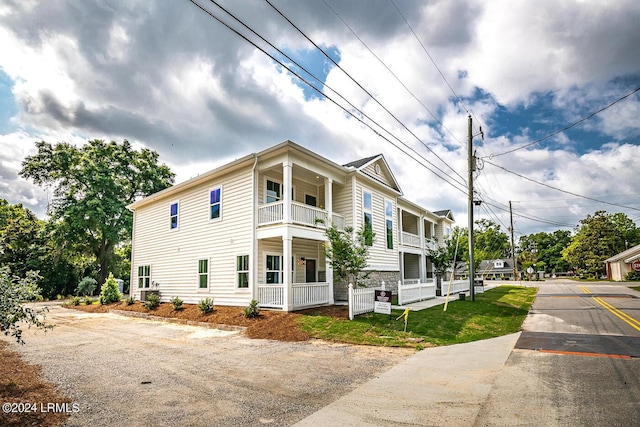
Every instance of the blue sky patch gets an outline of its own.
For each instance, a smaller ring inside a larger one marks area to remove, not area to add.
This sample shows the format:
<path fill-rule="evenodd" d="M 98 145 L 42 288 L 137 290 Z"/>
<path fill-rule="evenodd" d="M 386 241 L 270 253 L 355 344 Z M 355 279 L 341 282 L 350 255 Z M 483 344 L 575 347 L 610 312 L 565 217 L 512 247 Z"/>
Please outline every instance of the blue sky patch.
<path fill-rule="evenodd" d="M 322 82 L 322 85 L 314 78 L 293 63 L 285 57 L 276 52 L 274 56 L 284 63 L 306 80 L 310 82 L 320 90 L 324 91 L 324 85 L 327 75 L 335 65 L 322 53 L 315 48 L 302 50 L 291 50 L 283 47 L 282 51 L 296 62 L 305 68 Z M 322 98 L 319 93 L 300 80 L 296 78 L 294 80 L 295 84 L 302 88 L 306 100 Z M 339 62 L 341 57 L 339 49 L 335 46 L 320 46 L 335 62 Z"/>
<path fill-rule="evenodd" d="M 15 130 L 15 126 L 10 123 L 10 118 L 16 115 L 18 111 L 12 92 L 13 82 L 9 76 L 4 71 L 0 66 L 0 133 L 5 134 Z"/>

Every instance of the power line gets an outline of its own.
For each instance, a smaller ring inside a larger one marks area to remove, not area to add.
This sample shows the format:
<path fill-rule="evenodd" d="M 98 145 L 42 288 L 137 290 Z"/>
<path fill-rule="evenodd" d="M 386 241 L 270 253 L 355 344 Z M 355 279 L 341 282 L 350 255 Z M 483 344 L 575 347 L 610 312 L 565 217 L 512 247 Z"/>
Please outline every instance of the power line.
<path fill-rule="evenodd" d="M 576 197 L 582 198 L 600 203 L 632 210 L 640 211 L 640 209 L 632 207 L 604 201 L 590 197 L 582 195 L 558 188 L 545 183 L 540 182 L 533 179 L 517 173 L 495 164 L 487 160 L 484 162 L 521 178 L 545 187 L 568 194 L 572 195 Z"/>
<path fill-rule="evenodd" d="M 640 90 L 640 86 L 629 93 L 617 99 L 611 103 L 590 114 L 563 128 L 545 136 L 544 137 L 532 142 L 505 152 L 497 154 L 493 154 L 489 156 L 490 159 L 512 153 L 519 150 L 524 149 L 531 146 L 539 143 L 563 132 L 585 121 L 606 110 L 614 105 L 619 102 L 627 98 Z"/>
<path fill-rule="evenodd" d="M 220 18 L 204 7 L 195 0 L 188 0 L 205 13 L 263 53 L 269 57 L 319 94 L 370 129 L 377 135 L 388 142 L 422 166 L 444 181 L 455 189 L 466 195 L 466 190 L 461 189 L 445 178 L 444 178 L 412 156 L 388 138 L 383 135 L 371 125 L 338 103 L 332 98 L 316 87 L 285 64 Z M 448 178 L 452 178 L 412 148 L 408 146 L 376 122 L 369 118 L 374 123 L 379 127 L 397 140 L 403 145 L 412 151 L 425 161 L 444 173 Z M 251 31 L 260 37 L 256 32 L 213 0 L 209 0 Z M 354 107 L 359 113 L 368 118 L 363 112 Z M 304 67 L 300 67 L 306 72 L 311 75 Z M 282 54 L 286 57 L 288 56 L 276 48 Z M 270 43 L 263 39 L 264 41 L 268 43 L 273 47 Z"/>
<path fill-rule="evenodd" d="M 458 176 L 465 183 L 465 179 L 446 162 L 425 143 L 411 130 L 375 97 L 354 78 L 329 55 L 308 36 L 293 22 L 269 0 L 264 1 L 296 30 L 331 62 L 339 69 L 369 97 L 397 122 L 401 126 L 407 131 L 429 151 Z"/>
<path fill-rule="evenodd" d="M 530 215 L 526 215 L 521 213 L 514 212 L 513 215 L 519 217 L 532 221 L 546 224 L 560 227 L 564 227 L 573 228 L 575 225 L 561 223 L 538 217 Z M 504 208 L 498 205 L 494 204 L 484 201 L 487 205 L 495 207 L 495 208 L 506 212 L 510 212 L 508 208 Z"/>
<path fill-rule="evenodd" d="M 355 31 L 332 6 L 328 4 L 326 0 L 322 0 L 325 4 L 347 28 L 353 35 L 363 46 L 395 79 L 407 92 L 410 95 L 427 111 L 440 126 L 443 129 L 456 141 L 462 146 L 464 145 L 438 118 L 404 83 L 390 68 L 358 35 Z"/>

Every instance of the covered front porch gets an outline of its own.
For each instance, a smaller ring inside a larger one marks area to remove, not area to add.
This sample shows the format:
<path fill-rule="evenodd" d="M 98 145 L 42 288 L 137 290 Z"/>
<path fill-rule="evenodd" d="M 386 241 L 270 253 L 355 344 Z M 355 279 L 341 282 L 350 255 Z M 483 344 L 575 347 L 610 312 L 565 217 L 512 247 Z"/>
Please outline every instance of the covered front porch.
<path fill-rule="evenodd" d="M 255 299 L 259 302 L 259 307 L 292 311 L 334 303 L 332 277 L 332 270 L 324 254 L 323 241 L 299 237 L 288 238 L 284 236 L 267 238 L 258 240 L 257 257 L 257 279 Z"/>

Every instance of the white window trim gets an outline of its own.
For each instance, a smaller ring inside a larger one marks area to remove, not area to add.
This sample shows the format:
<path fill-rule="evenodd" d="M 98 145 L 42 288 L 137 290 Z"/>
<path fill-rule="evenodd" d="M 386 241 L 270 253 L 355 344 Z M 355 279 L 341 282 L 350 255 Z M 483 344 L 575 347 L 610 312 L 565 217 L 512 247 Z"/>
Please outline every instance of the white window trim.
<path fill-rule="evenodd" d="M 180 204 L 179 200 L 174 200 L 169 203 L 170 228 L 169 229 L 170 231 L 179 230 L 180 226 Z M 177 209 L 176 218 L 177 219 L 175 228 L 171 228 L 171 219 L 174 215 L 171 215 L 171 206 L 173 205 L 175 204 L 177 205 Z"/>
<path fill-rule="evenodd" d="M 394 204 L 392 199 L 384 198 L 383 203 L 383 212 L 385 220 L 384 226 L 385 234 L 385 250 L 390 251 L 394 251 L 396 246 L 394 241 L 395 237 Z M 387 238 L 388 240 L 387 233 L 387 220 L 391 220 L 392 248 L 388 248 Z M 391 216 L 387 215 L 387 203 L 391 204 Z"/>
<path fill-rule="evenodd" d="M 222 221 L 223 195 L 223 190 L 222 185 L 221 185 L 210 188 L 207 193 L 208 201 L 208 214 L 207 214 L 210 222 L 215 222 Z M 220 196 L 219 200 L 220 210 L 220 214 L 218 218 L 211 218 L 211 192 L 216 190 L 220 189 Z"/>
<path fill-rule="evenodd" d="M 197 276 L 196 287 L 197 291 L 202 292 L 208 291 L 210 289 L 210 285 L 211 275 L 210 276 L 211 268 L 211 260 L 207 256 L 202 258 L 198 258 L 196 266 L 197 270 Z M 200 287 L 200 277 L 206 273 L 200 273 L 199 269 L 200 261 L 207 261 L 207 271 L 206 275 L 208 280 L 206 281 L 207 285 L 204 289 Z"/>
<path fill-rule="evenodd" d="M 236 253 L 234 256 L 234 277 L 235 281 L 234 286 L 235 290 L 244 291 L 249 291 L 251 288 L 251 267 L 252 269 L 251 260 L 251 253 L 241 252 L 243 253 Z M 238 257 L 242 257 L 247 256 L 248 258 L 248 270 L 238 270 Z M 247 287 L 239 287 L 239 273 L 247 273 Z"/>
<path fill-rule="evenodd" d="M 314 194 L 305 192 L 304 195 L 304 200 L 303 202 L 306 206 L 306 197 L 309 196 L 314 197 L 316 200 L 316 206 L 314 207 L 319 207 L 318 205 L 319 200 L 318 193 Z M 310 204 L 309 206 L 311 206 Z"/>
<path fill-rule="evenodd" d="M 374 201 L 373 192 L 363 186 L 361 189 L 362 194 L 361 198 L 362 218 L 362 226 L 364 230 L 365 223 L 365 214 L 369 213 L 371 217 L 371 228 L 372 232 L 375 232 L 374 225 L 374 217 L 373 213 Z M 371 197 L 371 208 L 365 208 L 365 193 L 368 193 Z M 373 245 L 373 241 L 372 243 L 371 248 Z"/>
<path fill-rule="evenodd" d="M 283 276 L 284 272 L 283 267 L 283 263 L 284 259 L 282 254 L 274 253 L 264 253 L 264 283 L 268 285 L 267 276 L 267 272 L 278 272 L 278 276 L 280 281 L 277 283 L 281 284 L 284 283 L 284 278 Z M 280 270 L 269 270 L 267 267 L 267 259 L 270 256 L 277 257 L 279 258 L 279 262 Z"/>
<path fill-rule="evenodd" d="M 138 285 L 137 289 L 150 289 L 151 287 L 151 264 L 139 264 L 137 267 L 137 281 Z M 145 266 L 149 268 L 149 275 L 147 276 L 141 275 L 139 274 L 139 270 L 142 266 L 143 270 Z M 140 287 L 140 279 L 142 278 L 147 278 L 148 280 L 149 286 L 145 287 L 145 286 Z"/>
<path fill-rule="evenodd" d="M 280 181 L 276 179 L 264 176 L 264 202 L 265 204 L 272 203 L 277 203 L 283 201 L 283 196 L 282 191 L 284 186 L 281 180 Z M 269 181 L 280 184 L 280 199 L 275 202 L 268 202 L 268 190 L 267 185 L 268 181 Z"/>

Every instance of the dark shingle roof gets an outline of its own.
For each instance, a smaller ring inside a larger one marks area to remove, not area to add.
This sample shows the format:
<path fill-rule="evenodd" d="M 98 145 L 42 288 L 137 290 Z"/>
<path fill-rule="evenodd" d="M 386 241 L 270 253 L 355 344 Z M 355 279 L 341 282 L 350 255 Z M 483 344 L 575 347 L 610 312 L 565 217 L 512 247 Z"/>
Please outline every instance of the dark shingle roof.
<path fill-rule="evenodd" d="M 361 159 L 348 163 L 342 166 L 348 167 L 352 167 L 359 168 L 380 156 L 380 154 Z"/>

